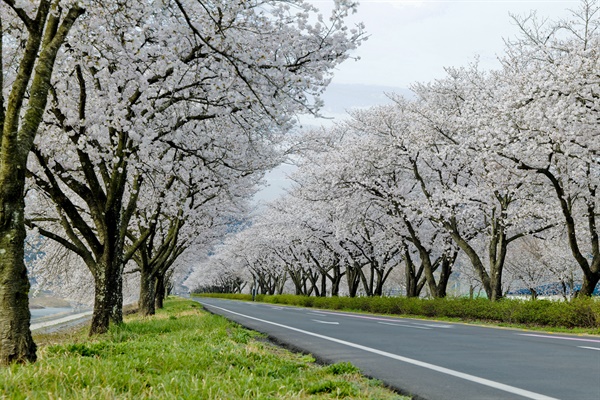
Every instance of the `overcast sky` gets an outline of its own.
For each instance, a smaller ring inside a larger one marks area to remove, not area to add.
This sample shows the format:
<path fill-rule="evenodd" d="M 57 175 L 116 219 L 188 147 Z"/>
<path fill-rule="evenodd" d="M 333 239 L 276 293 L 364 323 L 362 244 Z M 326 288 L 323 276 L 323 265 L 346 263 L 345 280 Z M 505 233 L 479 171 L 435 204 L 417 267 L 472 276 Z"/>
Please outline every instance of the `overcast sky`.
<path fill-rule="evenodd" d="M 526 15 L 537 9 L 538 16 L 546 16 L 552 19 L 569 16 L 567 9 L 578 9 L 579 0 L 562 1 L 452 0 L 361 0 L 356 14 L 351 17 L 353 22 L 362 21 L 370 38 L 354 53 L 362 59 L 354 63 L 350 60 L 341 65 L 335 75 L 333 83 L 391 86 L 405 88 L 417 81 L 429 81 L 443 76 L 445 66 L 459 66 L 467 64 L 479 54 L 482 67 L 491 68 L 498 66 L 496 56 L 503 52 L 504 45 L 503 38 L 514 38 L 518 31 L 508 14 Z M 333 0 L 309 0 L 324 11 L 331 8 Z"/>
<path fill-rule="evenodd" d="M 497 56 L 504 52 L 504 39 L 516 38 L 518 31 L 508 14 L 528 15 L 535 10 L 539 17 L 547 17 L 552 20 L 567 18 L 570 14 L 568 9 L 578 9 L 580 0 L 561 1 L 453 0 L 361 0 L 357 14 L 352 16 L 352 23 L 362 21 L 370 37 L 353 55 L 360 57 L 359 61 L 348 60 L 338 67 L 331 84 L 324 97 L 325 105 L 322 113 L 333 119 L 328 120 L 300 119 L 302 125 L 329 125 L 346 117 L 346 111 L 350 109 L 368 107 L 389 101 L 384 92 L 406 92 L 411 84 L 417 82 L 427 82 L 444 77 L 444 66 L 465 66 L 479 56 L 479 63 L 483 69 L 498 68 Z M 269 186 L 260 192 L 255 198 L 260 202 L 269 201 L 279 196 L 290 183 L 285 176 L 295 169 L 287 164 L 269 173 L 266 178 Z M 334 0 L 308 0 L 328 15 Z"/>

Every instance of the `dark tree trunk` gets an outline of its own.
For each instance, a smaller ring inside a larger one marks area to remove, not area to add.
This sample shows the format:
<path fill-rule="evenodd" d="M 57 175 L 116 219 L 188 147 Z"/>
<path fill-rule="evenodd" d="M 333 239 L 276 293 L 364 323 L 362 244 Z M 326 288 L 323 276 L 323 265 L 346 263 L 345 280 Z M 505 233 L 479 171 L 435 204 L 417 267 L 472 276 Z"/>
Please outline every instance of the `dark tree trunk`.
<path fill-rule="evenodd" d="M 346 273 L 349 293 L 349 297 L 356 297 L 358 290 L 360 282 L 360 273 L 359 268 L 361 267 L 355 266 L 348 266 Z"/>
<path fill-rule="evenodd" d="M 164 283 L 165 278 L 164 275 L 160 275 L 156 277 L 155 286 L 155 308 L 158 309 L 163 309 L 164 307 L 164 300 L 166 297 L 166 290 L 165 281 Z"/>
<path fill-rule="evenodd" d="M 373 297 L 373 267 L 370 263 L 369 265 L 370 275 L 369 279 L 367 279 L 362 267 L 356 267 L 356 269 L 358 273 L 364 289 L 365 291 L 365 295 L 369 297 Z"/>
<path fill-rule="evenodd" d="M 93 335 L 106 333 L 108 329 L 110 320 L 110 313 L 112 297 L 109 292 L 107 282 L 106 271 L 102 271 L 97 274 L 94 280 L 95 282 L 95 289 L 94 306 L 91 324 L 89 334 Z"/>
<path fill-rule="evenodd" d="M 0 42 L 0 67 L 2 71 L 0 78 L 0 92 L 9 89 L 8 101 L 0 94 L 0 366 L 16 362 L 36 361 L 36 346 L 33 341 L 29 327 L 30 317 L 28 296 L 29 284 L 24 259 L 24 242 L 25 238 L 24 201 L 25 176 L 28 155 L 31 150 L 45 111 L 56 56 L 72 26 L 84 10 L 76 4 L 63 15 L 50 13 L 51 1 L 39 1 L 35 19 L 19 15 L 11 15 L 15 23 L 20 19 L 27 27 L 28 36 L 20 59 L 15 59 L 19 66 L 14 80 L 6 85 L 4 81 L 3 48 Z M 2 20 L 7 16 L 1 15 L 0 20 L 0 37 L 3 31 Z"/>
<path fill-rule="evenodd" d="M 105 259 L 104 263 L 96 267 L 96 276 L 94 277 L 95 289 L 94 307 L 92 319 L 89 332 L 90 336 L 107 332 L 109 327 L 110 323 L 121 324 L 123 321 L 123 315 L 122 310 L 123 304 L 122 283 L 123 285 L 122 264 L 117 257 L 106 255 L 103 258 Z"/>
<path fill-rule="evenodd" d="M 285 283 L 287 279 L 287 274 L 285 273 L 281 274 L 276 280 L 275 286 L 275 290 L 274 294 L 283 294 L 284 289 L 285 287 Z"/>
<path fill-rule="evenodd" d="M 538 294 L 536 290 L 534 289 L 536 288 L 531 288 L 529 289 L 531 293 L 531 300 L 533 301 L 537 300 L 538 296 Z"/>
<path fill-rule="evenodd" d="M 383 288 L 393 268 L 387 268 L 389 269 L 381 268 L 383 269 L 378 269 L 376 270 L 377 274 L 377 278 L 374 293 L 375 296 L 382 296 L 383 294 Z"/>
<path fill-rule="evenodd" d="M 114 266 L 109 278 L 109 293 L 111 297 L 111 307 L 109 312 L 110 318 L 110 322 L 116 324 L 123 324 L 123 265 L 119 260 L 118 265 Z"/>
<path fill-rule="evenodd" d="M 332 276 L 327 275 L 331 282 L 331 296 L 335 297 L 339 296 L 340 285 L 342 278 L 344 274 L 342 273 L 341 272 L 341 268 L 338 262 L 331 268 L 332 274 Z"/>
<path fill-rule="evenodd" d="M 585 297 L 593 296 L 592 295 L 600 279 L 600 273 L 590 273 L 588 274 L 584 274 L 583 281 L 581 289 L 578 293 L 578 296 Z"/>
<path fill-rule="evenodd" d="M 153 275 L 142 269 L 140 280 L 140 292 L 138 306 L 139 313 L 143 316 L 147 316 L 154 315 L 156 311 L 155 307 L 156 287 L 156 281 Z"/>
<path fill-rule="evenodd" d="M 289 267 L 288 272 L 290 277 L 294 285 L 295 291 L 295 295 L 302 295 L 303 293 L 303 289 L 302 285 L 303 285 L 302 273 L 298 270 L 294 270 L 290 268 Z"/>
<path fill-rule="evenodd" d="M 447 287 L 448 283 L 451 273 L 451 265 L 447 260 L 443 260 L 441 265 L 442 269 L 438 280 L 436 298 L 445 298 L 447 295 Z"/>
<path fill-rule="evenodd" d="M 36 360 L 36 346 L 33 341 L 29 327 L 30 321 L 29 301 L 28 296 L 30 286 L 24 261 L 24 248 L 25 230 L 23 222 L 23 207 L 17 203 L 22 202 L 22 197 L 18 198 L 15 205 L 5 201 L 0 212 L 0 337 L 0 366 L 15 362 L 32 362 Z"/>
<path fill-rule="evenodd" d="M 415 264 L 409 254 L 406 250 L 404 258 L 405 265 L 406 287 L 406 297 L 419 297 L 423 288 L 425 284 L 425 280 L 421 280 L 421 276 L 423 273 L 423 263 L 417 272 Z"/>
<path fill-rule="evenodd" d="M 325 272 L 322 272 L 321 275 L 321 297 L 326 297 L 327 295 L 327 276 Z"/>

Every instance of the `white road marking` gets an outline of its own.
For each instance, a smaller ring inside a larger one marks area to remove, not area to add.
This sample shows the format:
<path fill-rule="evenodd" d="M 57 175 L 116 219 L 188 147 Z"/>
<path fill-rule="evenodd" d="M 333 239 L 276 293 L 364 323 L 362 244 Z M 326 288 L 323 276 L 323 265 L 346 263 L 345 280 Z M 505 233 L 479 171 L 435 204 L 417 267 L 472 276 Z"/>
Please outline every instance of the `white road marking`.
<path fill-rule="evenodd" d="M 358 344 L 300 329 L 270 321 L 265 320 L 239 313 L 220 307 L 209 304 L 210 306 L 223 311 L 246 318 L 287 329 L 347 346 L 383 356 L 403 362 L 421 367 L 452 376 L 469 381 L 510 393 L 516 394 L 530 399 L 539 400 L 558 400 L 558 399 L 541 394 L 522 389 L 490 380 L 428 363 L 406 357 L 383 351 Z"/>
<path fill-rule="evenodd" d="M 412 323 L 415 325 L 426 326 L 424 327 L 438 328 L 447 329 L 452 328 L 454 327 L 450 325 L 434 324 L 430 324 L 416 323 Z"/>
<path fill-rule="evenodd" d="M 578 346 L 579 348 L 586 349 L 596 350 L 600 351 L 600 348 L 592 347 L 582 346 Z"/>
<path fill-rule="evenodd" d="M 331 315 L 347 317 L 353 318 L 370 320 L 379 321 L 386 321 L 392 323 L 397 323 L 397 321 L 404 319 L 377 317 L 363 315 L 358 315 L 336 312 L 328 312 L 324 311 L 320 314 Z M 446 324 L 434 324 L 428 323 L 428 324 L 413 322 L 409 322 L 413 325 L 418 325 L 436 328 L 454 328 L 454 326 Z"/>
<path fill-rule="evenodd" d="M 380 324 L 388 325 L 392 326 L 396 326 L 405 327 L 416 329 L 422 329 L 429 330 L 433 328 L 428 327 L 417 326 L 411 325 L 401 324 L 393 323 L 381 322 L 377 322 Z"/>
<path fill-rule="evenodd" d="M 281 310 L 284 308 L 282 307 L 278 307 L 272 306 L 269 308 L 276 310 Z"/>
<path fill-rule="evenodd" d="M 324 321 L 313 319 L 311 320 L 318 323 L 326 324 L 339 325 L 339 322 Z"/>
<path fill-rule="evenodd" d="M 567 337 L 559 336 L 544 335 L 538 334 L 518 334 L 516 335 L 535 337 L 545 338 L 552 339 L 556 339 L 574 341 L 582 341 L 587 342 L 600 343 L 600 339 L 582 338 Z"/>
<path fill-rule="evenodd" d="M 71 315 L 61 318 L 49 321 L 32 324 L 30 326 L 30 330 L 36 330 L 42 328 L 59 324 L 79 319 L 93 314 L 92 310 L 87 312 Z"/>

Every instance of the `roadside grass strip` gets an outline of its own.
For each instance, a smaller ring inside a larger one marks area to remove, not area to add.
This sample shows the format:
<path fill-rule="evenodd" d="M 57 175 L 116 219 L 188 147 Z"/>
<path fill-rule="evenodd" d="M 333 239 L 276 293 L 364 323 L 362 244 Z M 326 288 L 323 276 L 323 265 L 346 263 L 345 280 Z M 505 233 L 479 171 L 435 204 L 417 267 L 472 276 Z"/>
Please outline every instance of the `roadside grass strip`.
<path fill-rule="evenodd" d="M 0 399 L 263 399 L 407 399 L 384 387 L 379 381 L 365 378 L 352 364 L 343 363 L 326 366 L 317 365 L 312 356 L 292 353 L 267 342 L 262 335 L 244 328 L 223 318 L 203 311 L 198 303 L 180 299 L 169 299 L 164 310 L 159 310 L 156 316 L 148 318 L 129 316 L 124 324 L 112 327 L 107 334 L 92 338 L 86 336 L 87 329 L 83 328 L 67 333 L 33 335 L 39 345 L 37 362 L 32 364 L 14 365 L 0 369 Z"/>

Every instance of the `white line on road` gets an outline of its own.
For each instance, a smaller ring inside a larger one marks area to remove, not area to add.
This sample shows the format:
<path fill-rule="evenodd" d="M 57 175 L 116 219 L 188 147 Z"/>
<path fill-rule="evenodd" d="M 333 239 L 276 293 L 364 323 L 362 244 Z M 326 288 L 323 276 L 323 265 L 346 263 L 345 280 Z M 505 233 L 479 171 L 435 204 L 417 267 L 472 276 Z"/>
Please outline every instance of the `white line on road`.
<path fill-rule="evenodd" d="M 395 323 L 400 320 L 404 320 L 406 319 L 376 317 L 363 315 L 356 315 L 344 313 L 336 312 L 328 312 L 324 311 L 320 314 L 327 315 L 332 315 L 346 317 L 361 319 L 379 321 L 385 321 Z M 428 324 L 413 322 L 409 322 L 413 325 L 418 325 L 430 327 L 435 328 L 454 328 L 454 326 L 446 324 L 434 324 L 428 323 Z"/>
<path fill-rule="evenodd" d="M 92 310 L 87 312 L 72 315 L 57 319 L 45 322 L 36 323 L 30 325 L 30 329 L 33 330 L 55 325 L 62 323 L 67 322 L 85 317 L 92 314 Z"/>
<path fill-rule="evenodd" d="M 401 324 L 393 323 L 381 322 L 377 322 L 380 324 L 394 326 L 406 327 L 416 329 L 422 329 L 429 330 L 433 328 L 427 327 L 417 326 Z"/>
<path fill-rule="evenodd" d="M 311 320 L 318 323 L 327 324 L 339 325 L 339 322 L 324 321 L 313 319 Z"/>
<path fill-rule="evenodd" d="M 592 347 L 582 346 L 578 346 L 579 348 L 586 349 L 596 350 L 600 351 L 600 348 Z"/>
<path fill-rule="evenodd" d="M 525 336 L 536 337 L 552 339 L 557 339 L 575 341 L 580 341 L 589 342 L 600 343 L 600 340 L 596 339 L 579 338 L 569 337 L 555 336 L 536 334 L 519 334 L 517 335 Z"/>
<path fill-rule="evenodd" d="M 450 325 L 432 324 L 414 323 L 412 324 L 417 325 L 428 327 L 447 329 L 452 328 L 454 327 Z"/>
<path fill-rule="evenodd" d="M 522 389 L 490 380 L 428 363 L 406 357 L 383 351 L 358 344 L 304 330 L 250 316 L 209 304 L 210 306 L 223 311 L 249 319 L 265 323 L 326 340 L 372 353 L 435 371 L 473 382 L 507 392 L 519 395 L 529 399 L 542 400 L 559 400 L 542 394 L 541 394 Z"/>

